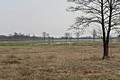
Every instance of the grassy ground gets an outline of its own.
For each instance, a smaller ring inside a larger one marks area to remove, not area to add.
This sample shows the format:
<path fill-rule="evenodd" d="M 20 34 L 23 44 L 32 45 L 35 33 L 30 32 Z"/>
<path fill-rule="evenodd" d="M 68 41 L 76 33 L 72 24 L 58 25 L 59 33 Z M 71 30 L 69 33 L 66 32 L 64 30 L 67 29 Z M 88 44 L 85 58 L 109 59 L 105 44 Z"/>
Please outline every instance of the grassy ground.
<path fill-rule="evenodd" d="M 0 49 L 0 80 L 120 80 L 120 45 L 118 45 L 114 44 L 110 45 L 110 54 L 111 58 L 108 60 L 102 60 L 102 46 L 100 45 L 94 45 L 90 44 L 88 45 L 64 45 L 53 45 L 25 46 L 1 46 Z"/>
<path fill-rule="evenodd" d="M 40 45 L 44 46 L 48 45 L 46 46 L 50 45 L 54 46 L 59 45 L 57 46 L 64 45 L 92 45 L 93 43 L 93 41 L 79 41 L 81 42 L 74 41 L 70 42 L 62 41 L 50 41 L 52 42 L 44 41 L 46 42 L 39 40 L 36 41 L 33 40 L 29 41 L 14 41 L 10 42 L 12 41 L 0 42 L 0 46 L 42 46 Z M 102 44 L 102 43 L 98 41 L 98 43 L 96 40 L 95 44 L 100 44 L 98 45 Z"/>

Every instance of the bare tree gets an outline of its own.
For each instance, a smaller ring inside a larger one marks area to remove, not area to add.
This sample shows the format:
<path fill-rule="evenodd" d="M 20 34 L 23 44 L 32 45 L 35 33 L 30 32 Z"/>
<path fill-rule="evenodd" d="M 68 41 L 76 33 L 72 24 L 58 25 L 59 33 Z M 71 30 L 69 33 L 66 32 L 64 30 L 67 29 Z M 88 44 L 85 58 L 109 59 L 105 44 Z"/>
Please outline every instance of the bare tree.
<path fill-rule="evenodd" d="M 66 43 L 68 39 L 69 39 L 70 35 L 71 34 L 67 32 L 65 33 Z"/>
<path fill-rule="evenodd" d="M 93 42 L 95 42 L 95 39 L 97 35 L 97 32 L 94 28 L 92 33 L 93 37 Z"/>
<path fill-rule="evenodd" d="M 81 34 L 81 32 L 79 31 L 75 33 L 76 36 L 79 43 L 79 39 Z"/>
<path fill-rule="evenodd" d="M 80 11 L 84 13 L 84 15 L 80 15 L 82 16 L 76 18 L 76 20 L 75 24 L 71 26 L 71 28 L 76 29 L 81 29 L 79 30 L 83 31 L 88 27 L 95 24 L 100 25 L 102 30 L 103 48 L 104 48 L 103 51 L 103 59 L 105 58 L 109 58 L 109 42 L 110 34 L 111 30 L 118 29 L 120 29 L 119 27 L 120 23 L 120 0 L 66 0 L 69 2 L 73 2 L 79 6 L 71 7 L 69 7 L 68 10 L 71 11 Z"/>
<path fill-rule="evenodd" d="M 48 32 L 46 35 L 46 36 L 48 40 L 49 45 L 50 43 L 50 36 Z"/>
<path fill-rule="evenodd" d="M 71 35 L 69 35 L 70 43 L 71 43 L 73 36 L 72 38 L 72 33 L 68 33 Z"/>
<path fill-rule="evenodd" d="M 49 35 L 45 32 L 42 32 L 42 35 L 44 39 L 44 43 L 46 39 L 46 37 Z"/>

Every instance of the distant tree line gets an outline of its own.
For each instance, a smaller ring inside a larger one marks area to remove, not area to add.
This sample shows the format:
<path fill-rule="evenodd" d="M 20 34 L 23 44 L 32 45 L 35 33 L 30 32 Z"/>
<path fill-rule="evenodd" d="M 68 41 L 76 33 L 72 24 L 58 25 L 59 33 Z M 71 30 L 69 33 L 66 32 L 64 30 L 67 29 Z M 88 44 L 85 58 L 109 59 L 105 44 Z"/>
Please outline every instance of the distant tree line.
<path fill-rule="evenodd" d="M 65 33 L 64 36 L 60 37 L 55 38 L 57 37 L 52 37 L 48 34 L 50 33 L 44 32 L 43 33 L 42 31 L 41 36 L 37 36 L 35 35 L 31 36 L 30 34 L 25 34 L 14 32 L 14 33 L 7 36 L 5 35 L 0 35 L 0 41 L 17 41 L 32 40 L 40 40 L 47 41 L 51 42 L 49 41 L 60 40 L 65 40 L 66 42 L 70 42 L 75 39 L 76 40 L 79 42 L 80 39 L 93 39 L 95 42 L 95 39 L 101 39 L 101 37 L 97 37 L 97 33 L 94 29 L 92 35 L 94 36 L 81 37 L 79 37 L 83 34 L 78 31 L 79 32 L 75 32 L 74 36 L 75 34 L 75 37 L 72 36 L 72 33 L 68 32 Z M 115 38 L 120 38 L 120 34 L 118 34 L 118 37 L 112 37 Z"/>
<path fill-rule="evenodd" d="M 39 37 L 35 35 L 31 36 L 30 34 L 25 34 L 27 35 L 20 33 L 14 32 L 14 34 L 9 34 L 8 36 L 4 35 L 0 35 L 0 41 L 17 41 L 21 40 L 19 41 L 24 40 L 44 40 L 45 38 L 48 39 L 48 37 L 46 36 L 41 37 L 43 36 L 39 36 Z M 54 37 L 49 37 L 52 38 Z"/>

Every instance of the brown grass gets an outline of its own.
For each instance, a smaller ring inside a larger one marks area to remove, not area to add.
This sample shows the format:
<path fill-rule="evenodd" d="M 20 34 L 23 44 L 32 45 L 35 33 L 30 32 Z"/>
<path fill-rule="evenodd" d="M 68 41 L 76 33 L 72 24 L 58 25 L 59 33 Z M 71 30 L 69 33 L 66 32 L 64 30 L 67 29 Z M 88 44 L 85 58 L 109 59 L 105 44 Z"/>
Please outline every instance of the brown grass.
<path fill-rule="evenodd" d="M 120 45 L 111 45 L 110 48 L 110 54 L 111 58 L 108 60 L 102 60 L 102 46 L 97 45 L 85 46 L 75 46 L 65 45 L 63 46 L 49 46 L 29 47 L 0 47 L 0 80 L 120 80 Z"/>

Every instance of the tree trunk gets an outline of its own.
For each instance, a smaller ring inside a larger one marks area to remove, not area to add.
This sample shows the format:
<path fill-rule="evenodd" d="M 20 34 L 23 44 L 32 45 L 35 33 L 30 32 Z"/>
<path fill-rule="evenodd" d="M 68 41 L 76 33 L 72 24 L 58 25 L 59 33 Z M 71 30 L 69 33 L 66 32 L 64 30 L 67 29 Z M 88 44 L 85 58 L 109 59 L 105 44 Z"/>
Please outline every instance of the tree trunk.
<path fill-rule="evenodd" d="M 103 57 L 103 59 L 108 59 L 109 57 L 109 43 L 106 39 L 104 46 L 103 44 L 104 48 Z"/>
<path fill-rule="evenodd" d="M 103 59 L 107 58 L 109 54 L 108 53 L 108 49 L 109 51 L 108 46 L 109 46 L 108 43 L 109 45 L 109 40 L 107 40 L 106 35 L 104 22 L 104 15 L 103 10 L 104 12 L 103 5 L 103 0 L 101 0 L 101 12 L 102 22 L 102 26 L 103 38 Z"/>
<path fill-rule="evenodd" d="M 111 28 L 111 24 L 112 20 L 111 22 L 112 14 L 112 9 L 113 11 L 112 4 L 112 0 L 110 0 L 109 5 L 110 9 L 109 16 L 110 14 L 109 19 L 109 26 L 107 32 L 107 36 L 105 41 L 104 52 L 103 59 L 108 58 L 109 58 L 109 41 Z"/>

